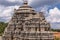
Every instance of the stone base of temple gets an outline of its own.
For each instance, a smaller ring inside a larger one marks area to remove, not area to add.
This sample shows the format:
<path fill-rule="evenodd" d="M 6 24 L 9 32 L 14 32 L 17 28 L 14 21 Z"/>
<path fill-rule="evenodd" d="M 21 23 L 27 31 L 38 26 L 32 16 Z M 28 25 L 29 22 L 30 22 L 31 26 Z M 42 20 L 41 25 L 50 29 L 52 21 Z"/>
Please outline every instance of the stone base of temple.
<path fill-rule="evenodd" d="M 32 32 L 34 33 L 30 32 L 31 33 L 27 32 L 21 32 L 18 36 L 18 33 L 16 33 L 13 35 L 8 35 L 7 33 L 7 36 L 3 36 L 3 40 L 54 40 L 54 37 L 52 33 L 50 32 L 36 32 L 38 33 Z"/>

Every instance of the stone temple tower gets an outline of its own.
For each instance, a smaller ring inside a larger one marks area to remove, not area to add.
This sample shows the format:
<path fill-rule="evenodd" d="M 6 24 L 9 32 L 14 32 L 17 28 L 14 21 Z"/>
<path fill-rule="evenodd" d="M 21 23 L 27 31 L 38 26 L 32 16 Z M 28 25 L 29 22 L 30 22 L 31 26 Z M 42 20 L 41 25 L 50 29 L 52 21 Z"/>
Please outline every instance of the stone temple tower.
<path fill-rule="evenodd" d="M 23 5 L 18 8 L 20 9 L 16 9 L 15 8 L 14 13 L 11 20 L 10 21 L 4 32 L 3 37 L 2 35 L 2 40 L 54 40 L 54 37 L 52 31 L 51 33 L 50 23 L 49 23 L 46 21 L 44 16 L 42 12 L 37 12 L 30 6 L 29 6 L 27 1 L 24 1 Z"/>

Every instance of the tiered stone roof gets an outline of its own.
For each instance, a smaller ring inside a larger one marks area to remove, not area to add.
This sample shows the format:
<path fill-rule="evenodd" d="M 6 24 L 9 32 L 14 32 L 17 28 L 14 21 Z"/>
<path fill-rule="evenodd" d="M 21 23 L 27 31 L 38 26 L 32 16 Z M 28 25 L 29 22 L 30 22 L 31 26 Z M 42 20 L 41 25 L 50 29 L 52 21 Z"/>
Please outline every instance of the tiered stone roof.
<path fill-rule="evenodd" d="M 4 32 L 3 36 L 3 40 L 54 40 L 53 34 L 50 30 L 51 28 L 50 27 L 50 23 L 49 23 L 46 21 L 44 16 L 42 12 L 37 12 L 30 6 L 29 6 L 27 1 L 24 1 L 23 5 L 18 8 L 20 9 L 14 10 L 14 14 L 12 18 Z"/>

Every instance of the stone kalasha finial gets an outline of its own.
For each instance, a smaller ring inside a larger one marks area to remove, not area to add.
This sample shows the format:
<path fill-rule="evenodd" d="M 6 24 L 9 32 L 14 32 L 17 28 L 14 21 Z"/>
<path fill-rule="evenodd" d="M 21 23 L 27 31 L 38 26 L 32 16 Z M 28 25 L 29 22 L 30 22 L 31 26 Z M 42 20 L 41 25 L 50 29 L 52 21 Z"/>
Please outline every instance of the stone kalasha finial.
<path fill-rule="evenodd" d="M 24 2 L 24 4 L 28 4 L 28 0 L 23 0 Z"/>

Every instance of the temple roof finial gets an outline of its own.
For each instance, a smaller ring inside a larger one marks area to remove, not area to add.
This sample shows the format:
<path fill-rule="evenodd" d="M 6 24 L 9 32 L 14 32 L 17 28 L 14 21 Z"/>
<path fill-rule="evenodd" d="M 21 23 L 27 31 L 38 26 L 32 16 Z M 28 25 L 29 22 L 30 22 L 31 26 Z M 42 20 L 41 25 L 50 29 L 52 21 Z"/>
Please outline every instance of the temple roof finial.
<path fill-rule="evenodd" d="M 25 2 L 23 3 L 27 5 L 28 3 L 28 1 L 26 0 L 22 0 Z"/>

